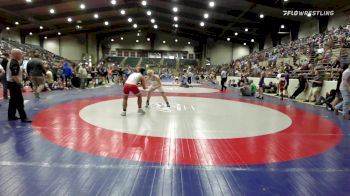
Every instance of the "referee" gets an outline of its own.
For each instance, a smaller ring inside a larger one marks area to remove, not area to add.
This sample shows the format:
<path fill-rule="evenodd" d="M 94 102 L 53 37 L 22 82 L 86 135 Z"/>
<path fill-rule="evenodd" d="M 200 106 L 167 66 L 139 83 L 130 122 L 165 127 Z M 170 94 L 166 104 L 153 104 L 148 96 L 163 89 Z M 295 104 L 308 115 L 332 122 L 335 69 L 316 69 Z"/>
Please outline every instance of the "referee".
<path fill-rule="evenodd" d="M 10 96 L 8 112 L 8 120 L 10 121 L 22 119 L 20 120 L 24 123 L 31 123 L 32 121 L 28 119 L 25 111 L 24 110 L 24 101 L 21 89 L 22 85 L 22 71 L 19 63 L 23 58 L 22 51 L 18 49 L 12 49 L 11 52 L 11 59 L 7 66 L 6 76 L 7 80 L 8 88 L 10 92 Z M 20 118 L 16 117 L 16 111 L 18 111 Z"/>

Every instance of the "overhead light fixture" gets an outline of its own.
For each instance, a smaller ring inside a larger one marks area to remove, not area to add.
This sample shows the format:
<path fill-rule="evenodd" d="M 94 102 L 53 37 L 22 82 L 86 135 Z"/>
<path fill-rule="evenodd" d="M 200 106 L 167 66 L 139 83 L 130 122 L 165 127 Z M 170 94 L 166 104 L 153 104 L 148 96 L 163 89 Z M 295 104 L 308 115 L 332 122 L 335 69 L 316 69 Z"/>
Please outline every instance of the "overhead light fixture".
<path fill-rule="evenodd" d="M 251 38 L 251 42 L 254 42 L 256 40 L 252 39 Z"/>
<path fill-rule="evenodd" d="M 58 32 L 58 35 L 61 35 L 61 32 Z"/>
<path fill-rule="evenodd" d="M 286 26 L 282 24 L 281 27 L 281 29 L 284 29 L 285 27 Z"/>
<path fill-rule="evenodd" d="M 248 32 L 248 28 L 245 28 L 245 32 Z"/>
<path fill-rule="evenodd" d="M 227 38 L 227 41 L 230 41 L 230 38 Z"/>
<path fill-rule="evenodd" d="M 309 14 L 308 12 L 307 17 L 311 17 L 312 16 L 310 12 Z"/>
<path fill-rule="evenodd" d="M 243 45 L 246 45 L 246 43 L 243 43 Z"/>
<path fill-rule="evenodd" d="M 52 8 L 49 10 L 50 14 L 55 14 L 55 9 Z"/>
<path fill-rule="evenodd" d="M 30 31 L 29 35 L 33 35 L 32 31 L 31 33 Z"/>
<path fill-rule="evenodd" d="M 259 16 L 262 20 L 264 18 L 264 14 L 260 14 Z"/>
<path fill-rule="evenodd" d="M 154 26 L 154 29 L 157 29 L 158 27 L 158 25 L 156 23 Z"/>
<path fill-rule="evenodd" d="M 38 28 L 42 30 L 43 28 L 43 26 L 41 26 Z"/>
<path fill-rule="evenodd" d="M 200 26 L 203 27 L 205 26 L 205 23 L 204 22 L 200 22 Z"/>
<path fill-rule="evenodd" d="M 10 27 L 6 27 L 6 30 L 10 30 Z"/>
<path fill-rule="evenodd" d="M 111 0 L 111 3 L 112 5 L 116 5 L 117 1 L 115 0 Z"/>
<path fill-rule="evenodd" d="M 125 13 L 125 10 L 121 10 L 120 13 L 123 15 L 125 15 L 126 11 Z"/>
<path fill-rule="evenodd" d="M 192 44 L 190 43 L 192 42 L 188 42 L 188 45 Z"/>
<path fill-rule="evenodd" d="M 178 41 L 178 39 L 173 40 L 177 43 Z"/>
<path fill-rule="evenodd" d="M 68 22 L 72 22 L 74 20 L 70 17 L 68 17 L 67 20 Z"/>
<path fill-rule="evenodd" d="M 233 34 L 236 36 L 238 36 L 238 33 L 236 32 Z"/>
<path fill-rule="evenodd" d="M 139 40 L 136 40 L 136 43 L 139 43 Z"/>
<path fill-rule="evenodd" d="M 95 20 L 96 19 L 100 18 L 99 17 L 99 16 L 96 12 L 94 15 Z"/>
<path fill-rule="evenodd" d="M 138 38 L 140 35 L 140 33 L 137 33 Z"/>
<path fill-rule="evenodd" d="M 151 19 L 151 23 L 155 23 L 155 19 Z"/>
<path fill-rule="evenodd" d="M 164 44 L 167 42 L 164 40 L 163 43 Z"/>
<path fill-rule="evenodd" d="M 152 13 L 149 9 L 149 11 L 147 11 L 147 15 L 150 16 L 152 15 Z"/>
<path fill-rule="evenodd" d="M 47 36 L 45 36 L 44 39 L 47 39 Z"/>
<path fill-rule="evenodd" d="M 173 7 L 173 12 L 176 12 L 174 13 L 178 12 L 178 8 L 177 7 Z"/>
<path fill-rule="evenodd" d="M 139 26 L 135 23 L 134 25 L 133 23 L 133 27 L 136 28 Z"/>
<path fill-rule="evenodd" d="M 80 4 L 80 9 L 84 10 L 86 8 L 85 4 Z"/>
<path fill-rule="evenodd" d="M 128 18 L 128 22 L 131 23 L 133 21 L 132 18 Z"/>
<path fill-rule="evenodd" d="M 288 0 L 284 0 L 284 2 L 288 2 Z"/>
<path fill-rule="evenodd" d="M 140 3 L 144 6 L 148 5 L 147 4 L 147 1 L 144 0 Z"/>
<path fill-rule="evenodd" d="M 211 7 L 211 8 L 215 6 L 215 2 L 214 1 L 210 1 L 209 3 L 209 7 Z"/>
<path fill-rule="evenodd" d="M 147 41 L 150 41 L 150 38 L 147 38 Z"/>
<path fill-rule="evenodd" d="M 203 17 L 206 19 L 210 18 L 209 17 L 209 14 L 208 13 L 204 13 Z"/>
<path fill-rule="evenodd" d="M 175 15 L 173 19 L 175 20 L 173 21 L 178 21 L 178 17 L 176 16 Z"/>
<path fill-rule="evenodd" d="M 111 38 L 111 42 L 114 42 L 116 40 L 112 39 Z"/>
<path fill-rule="evenodd" d="M 15 25 L 19 25 L 19 22 L 17 21 L 16 20 Z"/>
<path fill-rule="evenodd" d="M 124 38 L 122 37 L 119 39 L 124 40 Z"/>
<path fill-rule="evenodd" d="M 106 20 L 104 23 L 105 26 L 108 26 L 109 24 L 108 20 L 107 22 Z"/>
<path fill-rule="evenodd" d="M 177 28 L 178 28 L 178 24 L 174 24 L 174 27 Z"/>
<path fill-rule="evenodd" d="M 26 0 L 27 3 L 31 3 L 33 1 L 31 0 Z"/>

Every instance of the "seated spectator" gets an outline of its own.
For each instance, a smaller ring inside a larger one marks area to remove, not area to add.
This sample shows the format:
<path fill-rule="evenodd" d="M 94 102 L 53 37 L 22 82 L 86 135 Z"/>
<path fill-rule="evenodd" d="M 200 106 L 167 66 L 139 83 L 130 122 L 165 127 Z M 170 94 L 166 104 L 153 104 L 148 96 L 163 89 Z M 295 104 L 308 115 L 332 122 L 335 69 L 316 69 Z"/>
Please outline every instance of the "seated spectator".
<path fill-rule="evenodd" d="M 305 102 L 310 102 L 308 101 L 315 102 L 319 99 L 319 97 L 322 89 L 323 83 L 323 77 L 320 73 L 318 69 L 315 69 L 315 76 L 311 81 L 310 79 L 311 85 L 311 90 L 309 94 L 304 101 Z"/>
<path fill-rule="evenodd" d="M 326 93 L 326 97 L 320 96 L 320 97 L 319 101 L 314 104 L 317 105 L 321 105 L 325 104 L 327 105 L 327 109 L 334 111 L 334 108 L 331 103 L 334 101 L 337 93 L 335 89 L 333 89 L 328 93 Z"/>
<path fill-rule="evenodd" d="M 277 85 L 271 81 L 268 85 L 264 86 L 266 87 L 264 88 L 266 93 L 276 93 L 277 91 Z"/>
<path fill-rule="evenodd" d="M 242 87 L 240 89 L 241 95 L 244 96 L 253 96 L 255 95 L 257 91 L 257 87 L 253 82 L 251 79 L 248 84 L 246 84 Z"/>
<path fill-rule="evenodd" d="M 303 76 L 305 75 L 301 74 L 298 77 L 298 82 L 299 82 L 298 86 L 296 90 L 290 98 L 290 99 L 294 99 L 301 93 L 305 90 L 307 89 L 307 79 Z"/>

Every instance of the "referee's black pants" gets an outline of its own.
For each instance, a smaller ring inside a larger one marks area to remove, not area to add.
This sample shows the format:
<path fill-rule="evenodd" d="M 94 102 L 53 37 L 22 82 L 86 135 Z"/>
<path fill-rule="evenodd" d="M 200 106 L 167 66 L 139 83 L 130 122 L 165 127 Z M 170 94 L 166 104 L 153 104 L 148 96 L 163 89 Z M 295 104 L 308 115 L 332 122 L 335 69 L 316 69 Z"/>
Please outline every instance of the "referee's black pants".
<path fill-rule="evenodd" d="M 20 85 L 14 82 L 8 82 L 8 88 L 10 92 L 10 96 L 8 112 L 8 119 L 15 119 L 16 117 L 16 111 L 18 111 L 21 120 L 23 120 L 27 119 L 27 116 L 25 111 L 24 110 L 24 101 Z"/>
<path fill-rule="evenodd" d="M 222 88 L 221 86 L 221 91 L 228 89 L 227 88 L 225 85 L 225 84 L 227 80 L 227 78 L 222 78 L 221 80 L 221 84 Z"/>

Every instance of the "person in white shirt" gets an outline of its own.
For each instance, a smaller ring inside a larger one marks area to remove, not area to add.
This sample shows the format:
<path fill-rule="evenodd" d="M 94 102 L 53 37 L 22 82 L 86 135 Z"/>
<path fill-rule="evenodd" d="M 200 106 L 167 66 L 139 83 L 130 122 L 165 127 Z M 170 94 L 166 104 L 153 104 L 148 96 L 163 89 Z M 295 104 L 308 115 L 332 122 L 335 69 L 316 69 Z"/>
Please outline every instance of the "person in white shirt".
<path fill-rule="evenodd" d="M 142 95 L 139 89 L 138 88 L 138 83 L 141 82 L 141 85 L 145 91 L 146 87 L 145 84 L 145 80 L 142 74 L 141 73 L 142 68 L 139 65 L 136 69 L 136 72 L 130 74 L 125 83 L 124 86 L 123 93 L 124 91 L 123 104 L 123 111 L 121 114 L 121 116 L 126 116 L 127 103 L 129 94 L 131 92 L 135 95 L 137 96 L 138 100 L 137 99 L 138 107 L 138 113 L 141 114 L 145 114 L 145 113 L 142 109 Z"/>
<path fill-rule="evenodd" d="M 221 72 L 221 84 L 222 88 L 221 86 L 221 91 L 223 91 L 227 89 L 227 86 L 226 88 L 225 84 L 227 80 L 227 75 L 228 75 L 226 70 L 223 69 Z"/>
<path fill-rule="evenodd" d="M 0 66 L 0 77 L 2 77 L 5 73 L 5 71 L 3 67 L 2 66 L 1 64 Z"/>
<path fill-rule="evenodd" d="M 148 70 L 147 72 L 147 76 L 146 83 L 150 82 L 151 84 L 149 89 L 148 92 L 146 104 L 146 107 L 148 107 L 152 92 L 155 92 L 153 91 L 158 90 L 161 94 L 163 98 L 166 103 L 167 107 L 170 107 L 170 105 L 165 94 L 164 90 L 163 90 L 160 78 L 158 75 L 155 75 L 153 70 Z"/>

